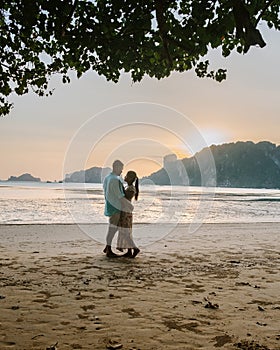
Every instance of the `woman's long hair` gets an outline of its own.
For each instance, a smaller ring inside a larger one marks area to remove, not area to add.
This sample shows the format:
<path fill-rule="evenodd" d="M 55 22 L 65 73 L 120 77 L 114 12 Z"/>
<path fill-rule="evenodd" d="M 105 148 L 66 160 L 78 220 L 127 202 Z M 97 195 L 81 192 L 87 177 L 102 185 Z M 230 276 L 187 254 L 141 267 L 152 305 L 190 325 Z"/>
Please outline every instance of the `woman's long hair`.
<path fill-rule="evenodd" d="M 135 194 L 135 200 L 139 199 L 138 198 L 139 192 L 139 182 L 138 177 L 136 177 L 135 184 L 136 193 Z"/>
<path fill-rule="evenodd" d="M 127 176 L 128 177 L 134 180 L 131 182 L 135 182 L 135 186 L 136 192 L 134 197 L 136 201 L 138 199 L 139 191 L 139 180 L 135 171 L 128 171 Z"/>

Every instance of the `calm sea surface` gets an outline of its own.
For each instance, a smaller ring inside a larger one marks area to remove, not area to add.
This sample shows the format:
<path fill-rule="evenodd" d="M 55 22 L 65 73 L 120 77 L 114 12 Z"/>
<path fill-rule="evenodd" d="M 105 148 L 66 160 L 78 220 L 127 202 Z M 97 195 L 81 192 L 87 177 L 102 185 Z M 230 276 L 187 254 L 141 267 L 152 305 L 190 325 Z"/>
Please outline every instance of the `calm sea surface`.
<path fill-rule="evenodd" d="M 197 187 L 165 186 L 142 185 L 138 202 L 134 202 L 134 223 L 141 223 L 187 223 L 198 222 L 213 223 L 256 222 L 280 222 L 280 190 L 254 189 L 206 188 Z M 23 224 L 46 223 L 107 223 L 107 218 L 103 216 L 104 205 L 104 198 L 101 184 L 80 184 L 70 183 L 66 184 L 50 183 L 16 182 L 0 182 L 0 224 Z"/>

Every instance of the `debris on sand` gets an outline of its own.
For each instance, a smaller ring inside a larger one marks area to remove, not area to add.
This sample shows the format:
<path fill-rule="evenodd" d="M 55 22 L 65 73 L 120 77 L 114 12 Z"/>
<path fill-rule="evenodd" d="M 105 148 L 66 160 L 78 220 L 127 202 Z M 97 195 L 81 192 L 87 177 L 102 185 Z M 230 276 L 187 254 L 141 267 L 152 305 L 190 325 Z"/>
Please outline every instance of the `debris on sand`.
<path fill-rule="evenodd" d="M 106 346 L 107 349 L 110 350 L 120 349 L 124 346 L 122 344 L 118 342 L 113 340 L 109 340 L 108 344 Z"/>
<path fill-rule="evenodd" d="M 214 305 L 211 301 L 206 298 L 204 298 L 207 303 L 205 303 L 207 304 L 203 307 L 213 309 L 218 309 L 219 307 L 219 306 L 216 302 Z"/>
<path fill-rule="evenodd" d="M 58 350 L 57 346 L 58 342 L 54 343 L 56 344 L 50 346 L 45 349 L 47 350 Z"/>

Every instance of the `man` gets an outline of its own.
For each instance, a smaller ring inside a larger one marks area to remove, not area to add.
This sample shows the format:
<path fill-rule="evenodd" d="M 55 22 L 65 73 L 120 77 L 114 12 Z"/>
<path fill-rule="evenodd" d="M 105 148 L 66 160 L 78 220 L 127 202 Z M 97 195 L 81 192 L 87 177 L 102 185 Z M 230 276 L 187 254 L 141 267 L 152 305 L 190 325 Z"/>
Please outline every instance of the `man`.
<path fill-rule="evenodd" d="M 122 184 L 120 181 L 119 176 L 121 175 L 124 165 L 120 160 L 115 160 L 112 165 L 113 169 L 111 173 L 106 176 L 104 180 L 103 185 L 105 200 L 105 210 L 104 214 L 109 217 L 109 223 L 108 230 L 106 238 L 106 246 L 103 251 L 107 257 L 117 257 L 118 255 L 112 252 L 112 241 L 116 232 L 118 231 L 118 225 L 120 218 L 120 214 L 121 210 L 128 211 L 133 211 L 133 206 L 125 197 Z"/>

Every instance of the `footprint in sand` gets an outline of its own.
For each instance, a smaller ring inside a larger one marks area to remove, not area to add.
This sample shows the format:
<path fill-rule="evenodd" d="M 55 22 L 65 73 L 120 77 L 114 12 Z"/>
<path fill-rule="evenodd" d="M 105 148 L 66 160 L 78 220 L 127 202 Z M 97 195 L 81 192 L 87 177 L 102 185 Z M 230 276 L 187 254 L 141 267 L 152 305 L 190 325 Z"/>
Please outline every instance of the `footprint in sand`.
<path fill-rule="evenodd" d="M 12 346 L 16 345 L 16 343 L 11 341 L 0 341 L 0 345 L 2 345 L 8 347 L 14 347 Z"/>
<path fill-rule="evenodd" d="M 94 304 L 90 304 L 88 305 L 84 305 L 80 307 L 86 312 L 89 310 L 91 310 L 95 309 L 95 305 Z"/>
<path fill-rule="evenodd" d="M 183 331 L 186 329 L 189 331 L 196 333 L 201 333 L 201 331 L 197 328 L 199 325 L 200 324 L 196 322 L 182 323 L 181 321 L 173 319 L 167 318 L 166 317 L 163 321 L 163 324 L 170 330 L 175 329 L 179 331 Z"/>
<path fill-rule="evenodd" d="M 232 343 L 232 337 L 228 336 L 230 335 L 224 334 L 226 335 L 217 336 L 212 339 L 217 342 L 213 345 L 216 347 L 222 347 L 226 344 L 228 343 Z"/>
<path fill-rule="evenodd" d="M 130 316 L 134 318 L 141 317 L 141 314 L 132 308 L 124 308 L 126 309 L 122 309 L 122 312 L 128 313 Z"/>

